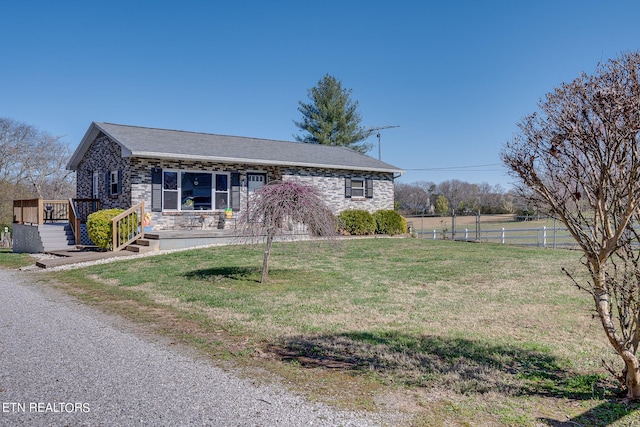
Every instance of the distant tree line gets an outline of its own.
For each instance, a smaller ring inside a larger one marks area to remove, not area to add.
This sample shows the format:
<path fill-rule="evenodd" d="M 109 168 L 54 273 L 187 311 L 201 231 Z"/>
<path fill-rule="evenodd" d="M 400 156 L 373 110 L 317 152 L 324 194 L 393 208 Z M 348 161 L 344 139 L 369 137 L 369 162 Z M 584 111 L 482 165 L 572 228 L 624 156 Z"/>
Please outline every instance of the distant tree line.
<path fill-rule="evenodd" d="M 506 190 L 499 185 L 493 186 L 485 182 L 478 184 L 453 179 L 436 184 L 429 181 L 419 181 L 412 183 L 395 183 L 395 203 L 397 209 L 406 215 L 450 215 L 454 209 L 457 215 L 492 214 L 523 214 L 530 213 L 526 204 L 520 196 L 514 192 Z"/>
<path fill-rule="evenodd" d="M 66 165 L 71 155 L 70 147 L 58 136 L 54 136 L 31 125 L 19 122 L 9 118 L 0 118 L 0 189 L 0 225 L 5 226 L 11 224 L 13 220 L 13 200 L 30 198 L 59 199 L 65 199 L 75 194 L 74 174 L 66 169 Z"/>

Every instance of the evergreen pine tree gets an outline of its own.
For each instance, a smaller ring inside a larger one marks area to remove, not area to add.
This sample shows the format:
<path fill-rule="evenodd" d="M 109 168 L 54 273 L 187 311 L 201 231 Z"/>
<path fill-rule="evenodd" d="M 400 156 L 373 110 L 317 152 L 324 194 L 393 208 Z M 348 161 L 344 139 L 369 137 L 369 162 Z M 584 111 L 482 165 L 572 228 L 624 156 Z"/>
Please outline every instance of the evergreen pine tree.
<path fill-rule="evenodd" d="M 371 149 L 371 144 L 362 143 L 372 133 L 360 126 L 361 118 L 357 110 L 358 102 L 351 100 L 351 89 L 344 89 L 340 80 L 327 73 L 314 87 L 308 90 L 309 103 L 299 102 L 298 111 L 302 112 L 302 120 L 293 122 L 305 133 L 301 135 L 294 135 L 296 141 L 301 142 L 347 147 L 364 154 Z"/>

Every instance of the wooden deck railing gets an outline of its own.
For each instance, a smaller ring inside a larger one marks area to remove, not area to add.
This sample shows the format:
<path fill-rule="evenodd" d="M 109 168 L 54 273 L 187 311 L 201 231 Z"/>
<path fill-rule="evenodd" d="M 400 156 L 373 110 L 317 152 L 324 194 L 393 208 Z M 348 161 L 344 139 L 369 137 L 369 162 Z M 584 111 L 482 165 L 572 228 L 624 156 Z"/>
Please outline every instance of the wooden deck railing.
<path fill-rule="evenodd" d="M 47 222 L 62 221 L 67 221 L 69 218 L 69 203 L 65 200 L 47 200 L 40 198 L 35 199 L 17 200 L 13 200 L 13 216 L 14 222 L 18 223 L 36 225 L 41 225 Z"/>
<path fill-rule="evenodd" d="M 17 223 L 35 225 L 41 225 L 49 222 L 68 221 L 72 229 L 76 244 L 81 243 L 80 224 L 86 221 L 88 215 L 100 209 L 100 201 L 97 199 L 81 199 L 55 200 L 48 200 L 40 198 L 33 199 L 13 200 L 13 221 Z"/>
<path fill-rule="evenodd" d="M 38 198 L 36 199 L 14 200 L 13 205 L 14 223 L 41 225 L 49 221 L 68 221 L 72 229 L 76 244 L 81 244 L 81 224 L 85 222 L 90 214 L 100 210 L 100 201 L 95 199 L 46 200 Z M 143 222 L 145 215 L 143 202 L 116 216 L 112 221 L 112 250 L 117 251 L 122 249 L 134 241 L 144 236 Z"/>
<path fill-rule="evenodd" d="M 144 231 L 143 222 L 145 214 L 144 207 L 144 201 L 136 205 L 115 217 L 112 219 L 112 251 L 118 251 L 123 249 L 129 244 L 140 238 L 144 237 Z"/>
<path fill-rule="evenodd" d="M 16 223 L 37 225 L 42 223 L 43 219 L 43 211 L 44 207 L 42 199 L 29 199 L 25 200 L 13 200 L 13 221 Z"/>

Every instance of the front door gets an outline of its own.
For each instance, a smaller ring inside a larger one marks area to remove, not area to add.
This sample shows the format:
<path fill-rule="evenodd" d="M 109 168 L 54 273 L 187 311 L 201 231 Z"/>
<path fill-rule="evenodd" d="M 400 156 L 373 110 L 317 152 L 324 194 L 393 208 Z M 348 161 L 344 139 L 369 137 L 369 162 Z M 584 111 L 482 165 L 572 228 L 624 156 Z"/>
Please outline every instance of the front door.
<path fill-rule="evenodd" d="M 248 193 L 249 195 L 255 191 L 263 187 L 266 183 L 266 174 L 248 173 L 247 178 L 248 183 L 247 185 Z"/>
<path fill-rule="evenodd" d="M 247 173 L 247 210 L 249 205 L 249 200 L 251 197 L 252 193 L 258 190 L 263 187 L 266 183 L 266 174 L 256 173 Z"/>

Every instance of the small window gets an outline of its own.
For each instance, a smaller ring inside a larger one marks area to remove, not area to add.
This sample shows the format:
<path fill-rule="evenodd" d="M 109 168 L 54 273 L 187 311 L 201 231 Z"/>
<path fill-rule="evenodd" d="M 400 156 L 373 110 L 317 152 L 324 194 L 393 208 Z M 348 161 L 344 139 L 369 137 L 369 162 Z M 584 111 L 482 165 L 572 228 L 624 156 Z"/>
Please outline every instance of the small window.
<path fill-rule="evenodd" d="M 366 179 L 362 178 L 351 178 L 347 177 L 345 180 L 345 198 L 373 198 L 373 180 L 369 178 Z"/>
<path fill-rule="evenodd" d="M 364 198 L 365 196 L 365 189 L 364 180 L 362 179 L 357 179 L 355 178 L 351 180 L 351 196 L 354 198 Z"/>
<path fill-rule="evenodd" d="M 92 198 L 96 199 L 99 198 L 99 172 L 97 171 L 93 171 L 92 178 Z"/>
<path fill-rule="evenodd" d="M 109 181 L 108 179 L 109 193 L 111 195 L 116 195 L 120 193 L 120 173 L 118 170 L 114 170 L 109 172 Z"/>

